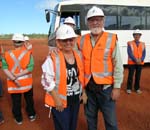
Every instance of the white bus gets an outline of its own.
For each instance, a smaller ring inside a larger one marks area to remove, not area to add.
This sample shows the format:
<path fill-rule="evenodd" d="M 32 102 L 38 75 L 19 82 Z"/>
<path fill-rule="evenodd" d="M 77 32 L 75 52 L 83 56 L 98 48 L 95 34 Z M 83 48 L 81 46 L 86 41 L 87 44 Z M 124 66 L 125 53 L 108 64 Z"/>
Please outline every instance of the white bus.
<path fill-rule="evenodd" d="M 133 39 L 133 38 L 132 34 L 134 29 L 139 29 L 143 32 L 142 33 L 141 41 L 145 42 L 146 46 L 146 54 L 145 63 L 146 63 L 150 62 L 150 0 L 129 0 L 131 1 L 125 0 L 72 0 L 68 1 L 65 1 L 59 2 L 53 10 L 45 9 L 46 14 L 47 22 L 51 21 L 49 32 L 49 35 L 51 35 L 59 25 L 63 23 L 65 18 L 69 16 L 73 17 L 76 23 L 76 33 L 83 35 L 84 34 L 88 32 L 89 32 L 85 22 L 85 18 L 88 10 L 94 5 L 95 5 L 103 9 L 105 16 L 106 16 L 105 21 L 105 30 L 109 32 L 113 32 L 117 34 L 122 58 L 123 62 L 123 64 L 127 64 L 127 41 L 129 41 Z M 50 13 L 53 14 L 50 20 Z"/>

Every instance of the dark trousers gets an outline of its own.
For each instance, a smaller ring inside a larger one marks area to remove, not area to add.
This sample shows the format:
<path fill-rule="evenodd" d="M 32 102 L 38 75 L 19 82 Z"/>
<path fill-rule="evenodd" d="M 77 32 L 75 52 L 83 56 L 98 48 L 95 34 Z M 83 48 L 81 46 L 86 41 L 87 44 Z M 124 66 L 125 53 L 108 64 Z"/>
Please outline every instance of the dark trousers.
<path fill-rule="evenodd" d="M 3 94 L 2 82 L 0 78 L 0 80 L 0 98 Z"/>
<path fill-rule="evenodd" d="M 92 81 L 89 81 L 93 83 L 87 85 L 93 85 L 91 86 L 87 86 L 86 89 L 86 93 L 88 97 L 88 100 L 86 105 L 85 106 L 85 113 L 88 125 L 88 130 L 97 130 L 98 114 L 99 110 L 101 111 L 103 116 L 106 130 L 118 130 L 117 122 L 116 118 L 116 114 L 115 110 L 116 108 L 115 101 L 112 100 L 111 95 L 112 91 L 112 87 L 110 87 L 104 90 L 100 87 L 103 87 L 103 85 L 100 85 L 96 84 Z M 93 89 L 94 88 L 96 89 Z"/>
<path fill-rule="evenodd" d="M 20 93 L 14 93 L 16 94 L 11 94 L 12 104 L 13 105 L 12 108 L 12 112 L 14 116 L 14 118 L 18 121 L 22 121 L 21 105 L 21 98 L 22 94 Z M 35 115 L 34 105 L 33 96 L 33 89 L 32 89 L 27 92 L 23 93 L 24 95 L 24 96 L 26 103 L 26 111 L 29 117 L 30 116 Z"/>
<path fill-rule="evenodd" d="M 0 113 L 0 123 L 4 118 L 1 110 Z"/>
<path fill-rule="evenodd" d="M 139 89 L 140 89 L 140 82 L 142 67 L 142 65 L 128 65 L 128 72 L 129 70 L 128 76 L 127 85 L 127 89 L 132 90 L 133 78 L 134 73 L 135 73 L 135 77 L 134 86 L 135 91 Z"/>
<path fill-rule="evenodd" d="M 54 120 L 55 130 L 76 130 L 77 125 L 77 121 L 79 110 L 80 103 L 78 103 L 80 102 L 76 103 L 73 105 L 71 105 L 66 108 L 61 112 L 58 111 L 54 108 L 52 108 L 53 120 Z"/>

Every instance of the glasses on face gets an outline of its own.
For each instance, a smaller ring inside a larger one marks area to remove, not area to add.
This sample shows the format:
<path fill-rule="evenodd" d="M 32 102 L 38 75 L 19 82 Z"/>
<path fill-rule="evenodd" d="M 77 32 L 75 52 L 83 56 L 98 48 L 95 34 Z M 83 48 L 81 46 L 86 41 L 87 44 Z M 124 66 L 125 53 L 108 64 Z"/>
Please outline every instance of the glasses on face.
<path fill-rule="evenodd" d="M 68 39 L 64 39 L 62 40 L 63 39 L 59 40 L 64 43 L 71 42 L 73 42 L 74 38 L 70 38 Z"/>
<path fill-rule="evenodd" d="M 98 21 L 98 23 L 103 21 L 105 19 L 102 17 L 93 17 L 88 19 L 89 23 L 92 23 L 96 21 L 97 23 Z"/>

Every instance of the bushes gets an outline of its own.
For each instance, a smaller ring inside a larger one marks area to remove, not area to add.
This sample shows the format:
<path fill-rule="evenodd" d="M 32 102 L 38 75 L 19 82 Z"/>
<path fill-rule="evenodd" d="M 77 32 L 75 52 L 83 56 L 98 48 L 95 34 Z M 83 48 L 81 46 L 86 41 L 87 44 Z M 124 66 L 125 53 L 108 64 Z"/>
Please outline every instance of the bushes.
<path fill-rule="evenodd" d="M 47 38 L 49 36 L 46 34 L 38 34 L 32 33 L 34 34 L 23 34 L 30 37 L 28 38 L 37 38 L 35 39 L 42 38 Z M 13 34 L 1 34 L 0 37 L 0 39 L 11 39 Z"/>

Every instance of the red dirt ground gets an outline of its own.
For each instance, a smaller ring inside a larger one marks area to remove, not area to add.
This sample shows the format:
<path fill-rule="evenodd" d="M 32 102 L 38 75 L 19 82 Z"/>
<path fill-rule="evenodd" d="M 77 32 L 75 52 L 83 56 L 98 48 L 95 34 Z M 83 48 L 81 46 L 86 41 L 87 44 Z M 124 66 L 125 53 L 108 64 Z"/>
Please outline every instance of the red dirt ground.
<path fill-rule="evenodd" d="M 0 126 L 0 130 L 54 130 L 52 118 L 48 119 L 48 109 L 44 107 L 44 90 L 43 90 L 40 82 L 41 72 L 41 66 L 44 60 L 48 53 L 47 40 L 45 39 L 32 39 L 31 42 L 33 45 L 33 54 L 35 61 L 35 66 L 33 74 L 34 82 L 33 84 L 34 88 L 34 95 L 35 107 L 37 114 L 37 120 L 33 122 L 30 122 L 27 117 L 27 115 L 25 111 L 25 103 L 23 97 L 22 100 L 23 125 L 17 125 L 14 121 L 11 111 L 11 101 L 10 96 L 7 92 L 6 82 L 6 78 L 3 72 L 1 70 L 0 72 L 0 76 L 3 82 L 3 86 L 4 94 L 2 98 L 0 98 L 0 107 L 2 110 L 5 119 L 5 123 Z M 141 84 L 141 88 L 143 92 L 140 96 L 133 92 L 131 95 L 127 95 L 125 92 L 127 77 L 128 72 L 127 68 L 125 68 L 124 73 L 124 80 L 122 85 L 121 96 L 119 100 L 117 102 L 117 114 L 119 130 L 150 130 L 150 77 L 150 69 L 149 65 L 145 65 L 142 72 Z M 87 126 L 85 118 L 83 109 L 83 105 L 81 105 L 80 113 L 79 114 L 78 125 L 77 130 L 87 130 Z M 13 46 L 12 47 L 12 42 L 8 40 L 0 40 L 0 44 L 2 44 L 5 50 L 11 49 Z M 102 116 L 100 112 L 99 117 L 98 130 L 104 130 L 104 126 Z"/>

